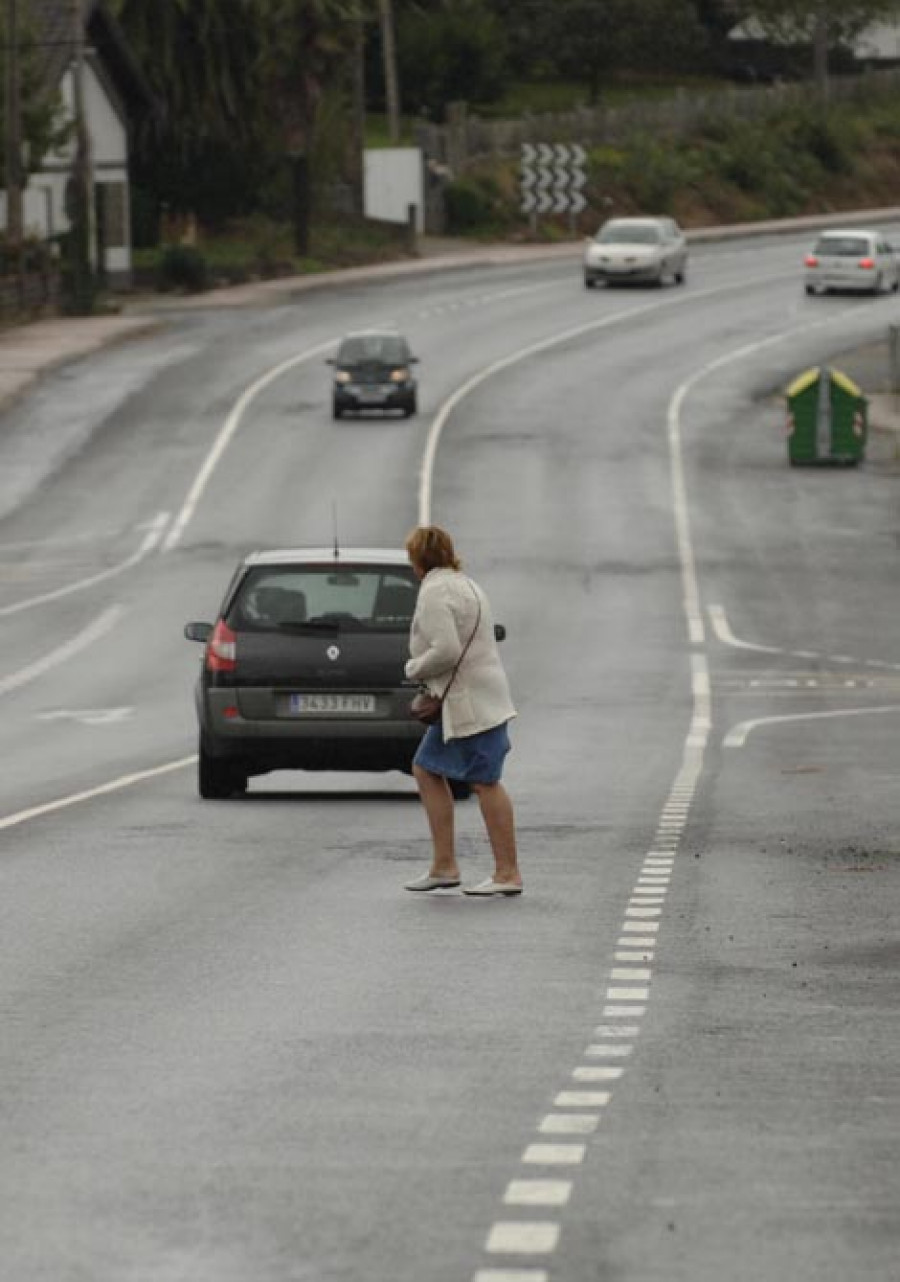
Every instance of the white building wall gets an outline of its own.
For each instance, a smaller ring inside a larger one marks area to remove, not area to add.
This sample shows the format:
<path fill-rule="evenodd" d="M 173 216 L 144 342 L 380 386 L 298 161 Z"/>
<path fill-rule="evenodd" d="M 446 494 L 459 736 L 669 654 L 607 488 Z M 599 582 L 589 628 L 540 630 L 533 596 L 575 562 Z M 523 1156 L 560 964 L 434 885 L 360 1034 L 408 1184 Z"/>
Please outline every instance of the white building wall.
<path fill-rule="evenodd" d="M 421 234 L 424 227 L 424 169 L 422 151 L 418 148 L 385 148 L 381 149 L 366 149 L 364 153 L 364 213 L 368 217 L 399 223 L 407 223 L 409 205 L 416 206 L 416 231 Z"/>
<path fill-rule="evenodd" d="M 105 205 L 108 234 L 104 266 L 113 279 L 129 279 L 131 274 L 130 219 L 128 200 L 128 151 L 126 130 L 93 67 L 87 62 L 83 77 L 85 115 L 90 138 L 93 176 L 97 200 Z M 73 138 L 64 146 L 46 156 L 41 171 L 32 175 L 23 196 L 25 229 L 28 233 L 49 238 L 69 231 L 70 221 L 66 212 L 66 192 L 76 152 Z M 65 113 L 70 119 L 74 118 L 74 79 L 70 71 L 63 78 L 60 91 Z M 6 223 L 5 192 L 0 205 L 4 227 Z"/>

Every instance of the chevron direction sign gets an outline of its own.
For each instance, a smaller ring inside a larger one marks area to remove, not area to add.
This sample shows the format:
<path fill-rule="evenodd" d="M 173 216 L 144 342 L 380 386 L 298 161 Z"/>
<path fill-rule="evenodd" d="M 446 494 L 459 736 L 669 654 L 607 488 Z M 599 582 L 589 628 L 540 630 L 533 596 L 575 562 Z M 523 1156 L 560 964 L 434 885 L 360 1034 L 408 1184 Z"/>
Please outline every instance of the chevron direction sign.
<path fill-rule="evenodd" d="M 584 170 L 587 155 L 584 147 L 579 144 L 526 143 L 521 146 L 520 172 L 521 211 L 533 215 L 551 212 L 577 214 L 584 210 L 587 203 L 583 190 L 587 180 Z"/>

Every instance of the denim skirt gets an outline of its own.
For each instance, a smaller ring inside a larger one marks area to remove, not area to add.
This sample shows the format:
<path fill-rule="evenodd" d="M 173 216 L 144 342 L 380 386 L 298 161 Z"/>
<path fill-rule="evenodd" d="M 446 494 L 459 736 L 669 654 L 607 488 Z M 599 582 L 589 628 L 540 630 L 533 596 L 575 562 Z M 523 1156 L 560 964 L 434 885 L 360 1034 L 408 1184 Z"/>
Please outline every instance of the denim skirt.
<path fill-rule="evenodd" d="M 428 727 L 420 743 L 413 763 L 433 774 L 470 783 L 492 784 L 500 780 L 505 757 L 511 747 L 506 722 L 475 735 L 444 741 L 441 722 Z"/>

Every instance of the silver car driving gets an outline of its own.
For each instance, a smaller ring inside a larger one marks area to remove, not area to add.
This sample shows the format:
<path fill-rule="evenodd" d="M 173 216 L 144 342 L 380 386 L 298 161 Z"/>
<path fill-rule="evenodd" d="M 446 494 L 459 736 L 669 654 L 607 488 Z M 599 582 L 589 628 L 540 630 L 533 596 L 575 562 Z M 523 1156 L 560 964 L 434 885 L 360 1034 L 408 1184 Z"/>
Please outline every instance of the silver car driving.
<path fill-rule="evenodd" d="M 821 233 L 805 260 L 804 269 L 805 292 L 809 295 L 834 291 L 858 291 L 878 294 L 888 289 L 896 291 L 900 285 L 900 262 L 893 248 L 881 231 L 867 229 L 835 229 Z"/>
<path fill-rule="evenodd" d="M 668 280 L 682 285 L 686 278 L 689 252 L 685 236 L 675 220 L 669 217 L 624 217 L 609 220 L 586 242 L 584 257 L 584 282 L 587 289 L 601 282 L 646 282 L 661 285 Z"/>

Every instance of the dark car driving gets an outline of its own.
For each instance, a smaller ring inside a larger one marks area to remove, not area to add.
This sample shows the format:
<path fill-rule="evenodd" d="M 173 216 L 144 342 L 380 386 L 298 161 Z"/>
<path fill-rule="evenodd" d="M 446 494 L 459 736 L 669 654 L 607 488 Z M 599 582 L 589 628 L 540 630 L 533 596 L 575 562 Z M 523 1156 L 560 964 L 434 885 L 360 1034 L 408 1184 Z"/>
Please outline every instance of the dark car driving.
<path fill-rule="evenodd" d="M 231 581 L 215 623 L 190 622 L 184 629 L 188 639 L 206 643 L 195 697 L 200 730 L 198 787 L 203 798 L 222 798 L 246 791 L 248 777 L 279 769 L 408 771 L 424 728 L 408 714 L 415 688 L 404 679 L 409 630 L 419 586 L 404 551 L 391 549 L 294 549 L 252 553 L 240 564 Z"/>
<path fill-rule="evenodd" d="M 333 417 L 338 419 L 348 412 L 400 410 L 406 417 L 415 414 L 417 409 L 417 383 L 411 367 L 419 361 L 411 352 L 406 339 L 396 332 L 365 331 L 347 335 L 340 343 L 336 357 L 327 362 L 335 366 L 333 388 Z"/>

